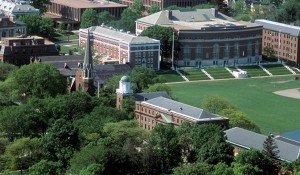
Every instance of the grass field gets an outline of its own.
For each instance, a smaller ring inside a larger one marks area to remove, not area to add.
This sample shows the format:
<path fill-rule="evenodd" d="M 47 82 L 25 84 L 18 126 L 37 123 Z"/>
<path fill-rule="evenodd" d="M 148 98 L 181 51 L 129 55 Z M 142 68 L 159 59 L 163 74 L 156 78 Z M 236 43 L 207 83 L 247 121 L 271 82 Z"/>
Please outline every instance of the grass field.
<path fill-rule="evenodd" d="M 274 75 L 281 75 L 292 74 L 291 72 L 282 65 L 281 64 L 279 65 L 264 65 L 262 66 L 268 70 L 268 71 Z"/>
<path fill-rule="evenodd" d="M 202 80 L 209 80 L 209 76 L 208 78 L 207 75 L 205 75 L 201 70 L 194 68 L 190 68 L 192 69 L 188 69 L 180 70 L 181 73 L 186 76 L 186 77 L 189 81 Z"/>
<path fill-rule="evenodd" d="M 259 66 L 255 65 L 251 66 L 242 66 L 238 68 L 244 71 L 247 71 L 248 76 L 251 77 L 264 76 L 268 76 L 268 74 L 262 70 Z"/>
<path fill-rule="evenodd" d="M 219 68 L 219 67 L 217 68 L 206 68 L 205 71 L 209 73 L 214 79 L 224 79 L 229 78 L 233 78 L 235 77 L 224 68 Z"/>
<path fill-rule="evenodd" d="M 156 73 L 160 76 L 159 77 L 163 79 L 167 82 L 175 82 L 186 81 L 178 74 L 176 73 L 178 72 L 171 70 L 162 70 Z"/>
<path fill-rule="evenodd" d="M 200 107 L 203 98 L 208 95 L 216 95 L 229 101 L 229 102 L 237 107 L 237 109 L 247 114 L 250 119 L 259 125 L 263 133 L 273 133 L 277 134 L 300 129 L 300 115 L 299 111 L 300 103 L 300 99 L 294 99 L 273 94 L 272 92 L 292 88 L 300 88 L 300 80 L 292 80 L 292 75 L 288 76 L 280 77 L 274 77 L 247 79 L 240 79 L 205 82 L 199 82 L 174 84 L 170 84 L 172 91 L 172 95 L 176 100 L 198 107 Z M 288 81 L 284 83 L 275 83 L 273 82 Z"/>

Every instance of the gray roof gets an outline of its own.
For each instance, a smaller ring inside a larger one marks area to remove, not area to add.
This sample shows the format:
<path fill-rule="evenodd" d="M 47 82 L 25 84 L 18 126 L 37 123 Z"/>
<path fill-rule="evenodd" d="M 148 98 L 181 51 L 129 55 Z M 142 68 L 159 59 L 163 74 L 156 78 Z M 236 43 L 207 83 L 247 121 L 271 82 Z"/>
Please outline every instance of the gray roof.
<path fill-rule="evenodd" d="M 59 70 L 61 75 L 66 76 L 75 76 L 78 69 L 78 63 L 82 63 L 84 58 L 84 56 L 82 55 L 69 55 L 67 56 L 45 56 L 39 57 L 42 63 L 45 63 L 53 65 L 57 69 Z"/>
<path fill-rule="evenodd" d="M 142 102 L 142 103 L 146 104 L 163 109 L 164 110 L 179 114 L 197 121 L 206 120 L 218 120 L 223 119 L 221 120 L 228 119 L 215 114 L 214 114 L 207 112 L 202 109 L 192 106 L 163 97 L 159 97 L 152 99 Z"/>
<path fill-rule="evenodd" d="M 154 98 L 161 97 L 167 98 L 170 99 L 170 96 L 164 91 L 159 91 L 161 92 L 157 92 L 141 93 L 134 93 L 133 95 L 137 102 L 138 101 L 146 101 Z"/>
<path fill-rule="evenodd" d="M 240 147 L 248 149 L 253 148 L 258 150 L 261 151 L 263 150 L 263 144 L 267 137 L 267 136 L 260 134 L 244 129 L 236 127 L 225 131 L 225 135 L 228 142 L 237 146 Z M 279 152 L 278 155 L 281 160 L 284 160 L 290 162 L 294 161 L 299 157 L 300 147 L 299 145 L 294 144 L 274 138 L 276 144 L 277 144 Z"/>
<path fill-rule="evenodd" d="M 216 18 L 226 20 L 233 21 L 235 20 L 223 14 L 218 12 L 213 8 L 211 9 L 206 9 L 186 10 L 167 10 L 161 11 L 145 17 L 141 18 L 136 21 L 138 21 L 154 25 L 172 24 L 174 20 L 175 21 L 195 22 L 208 21 L 209 21 Z"/>
<path fill-rule="evenodd" d="M 94 26 L 89 28 L 91 34 L 97 34 L 101 35 L 106 36 L 109 38 L 115 39 L 116 40 L 120 42 L 133 43 L 151 43 L 155 42 L 156 43 L 160 41 L 153 39 L 152 39 L 148 37 L 135 36 L 135 35 L 127 33 L 128 32 L 122 32 L 112 28 L 110 28 L 103 26 Z M 87 33 L 87 29 L 80 29 L 81 32 Z"/>
<path fill-rule="evenodd" d="M 11 13 L 15 14 L 22 13 L 22 14 L 27 13 L 25 14 L 39 13 L 39 9 L 37 9 L 32 6 L 28 4 L 19 4 L 12 2 L 10 2 L 6 0 L 0 0 L 0 11 L 9 12 L 11 15 Z"/>
<path fill-rule="evenodd" d="M 94 74 L 93 72 L 94 78 L 94 84 L 97 88 L 99 81 L 99 84 L 104 84 L 107 80 L 109 78 L 115 75 L 125 75 L 129 73 L 130 70 L 131 72 L 131 68 L 129 65 L 125 64 L 116 64 L 112 65 L 94 65 Z"/>
<path fill-rule="evenodd" d="M 258 19 L 260 20 L 255 20 L 255 23 L 263 26 L 263 28 L 275 31 L 284 33 L 289 34 L 293 36 L 300 36 L 300 27 L 289 25 L 272 21 L 267 20 L 263 19 Z"/>

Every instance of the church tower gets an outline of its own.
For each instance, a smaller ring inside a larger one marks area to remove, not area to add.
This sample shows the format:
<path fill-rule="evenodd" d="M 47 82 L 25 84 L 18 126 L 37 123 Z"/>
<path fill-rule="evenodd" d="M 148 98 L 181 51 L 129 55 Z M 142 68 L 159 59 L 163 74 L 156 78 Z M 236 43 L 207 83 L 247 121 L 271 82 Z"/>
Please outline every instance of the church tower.
<path fill-rule="evenodd" d="M 119 109 L 121 108 L 122 103 L 123 99 L 127 96 L 129 96 L 133 94 L 133 90 L 131 88 L 130 82 L 128 77 L 127 76 L 123 76 L 119 82 L 119 87 L 116 91 L 117 95 L 116 96 L 116 108 Z"/>
<path fill-rule="evenodd" d="M 95 91 L 94 82 L 93 70 L 94 72 L 93 66 L 93 62 L 91 50 L 90 41 L 90 37 L 89 28 L 87 31 L 87 37 L 85 50 L 84 61 L 82 65 L 80 66 L 79 70 L 76 75 L 76 80 L 77 82 L 76 89 L 80 91 L 88 92 L 90 95 L 94 95 Z"/>

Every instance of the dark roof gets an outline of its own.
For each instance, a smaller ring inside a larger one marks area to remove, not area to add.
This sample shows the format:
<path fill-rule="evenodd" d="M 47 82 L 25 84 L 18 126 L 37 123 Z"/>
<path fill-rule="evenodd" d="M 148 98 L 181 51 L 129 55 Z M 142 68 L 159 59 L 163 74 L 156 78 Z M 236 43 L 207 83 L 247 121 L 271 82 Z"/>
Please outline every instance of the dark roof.
<path fill-rule="evenodd" d="M 279 140 L 292 144 L 300 146 L 300 142 L 284 137 L 280 136 L 277 136 L 276 139 Z"/>
<path fill-rule="evenodd" d="M 104 84 L 107 79 L 115 75 L 125 75 L 129 73 L 130 70 L 131 72 L 131 68 L 129 65 L 125 64 L 117 64 L 113 65 L 95 65 L 94 68 L 94 84 L 96 87 L 99 81 L 99 84 Z"/>
<path fill-rule="evenodd" d="M 260 134 L 244 129 L 236 127 L 225 131 L 225 135 L 228 142 L 239 147 L 241 147 L 247 149 L 253 148 L 258 150 L 261 151 L 263 150 L 263 144 L 267 137 L 267 136 Z M 295 161 L 299 156 L 300 150 L 300 146 L 297 144 L 292 144 L 291 142 L 287 142 L 282 140 L 278 140 L 277 138 L 274 138 L 276 144 L 277 144 L 279 152 L 278 155 L 281 160 L 284 160 L 290 162 Z"/>
<path fill-rule="evenodd" d="M 294 131 L 282 134 L 282 136 L 283 136 L 292 140 L 294 140 L 298 142 L 300 142 L 300 130 L 296 130 L 298 131 Z"/>
<path fill-rule="evenodd" d="M 82 55 L 69 55 L 67 56 L 45 56 L 39 57 L 39 58 L 43 64 L 44 63 L 50 64 L 57 68 L 63 76 L 75 76 L 78 68 L 78 63 L 82 63 L 84 58 L 84 56 Z"/>
<path fill-rule="evenodd" d="M 185 117 L 196 121 L 217 120 L 222 120 L 227 119 L 227 118 L 214 114 L 207 112 L 202 109 L 192 106 L 163 97 L 159 97 L 142 102 L 147 105 L 149 105 L 171 112 L 176 113 Z"/>
<path fill-rule="evenodd" d="M 164 91 L 159 91 L 161 92 L 157 92 L 141 93 L 134 93 L 133 95 L 137 102 L 138 101 L 146 101 L 154 98 L 161 97 L 167 98 L 170 99 L 170 96 Z"/>

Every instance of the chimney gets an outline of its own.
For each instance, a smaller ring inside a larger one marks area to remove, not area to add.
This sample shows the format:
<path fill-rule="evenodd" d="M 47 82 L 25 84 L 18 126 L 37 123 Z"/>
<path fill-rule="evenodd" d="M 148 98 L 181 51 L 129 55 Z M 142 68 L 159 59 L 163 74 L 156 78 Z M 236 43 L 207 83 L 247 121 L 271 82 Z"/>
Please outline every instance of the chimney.
<path fill-rule="evenodd" d="M 168 19 L 171 19 L 172 15 L 172 11 L 170 10 L 166 10 L 166 15 Z"/>
<path fill-rule="evenodd" d="M 211 8 L 212 15 L 213 17 L 217 17 L 218 12 L 215 8 Z"/>

